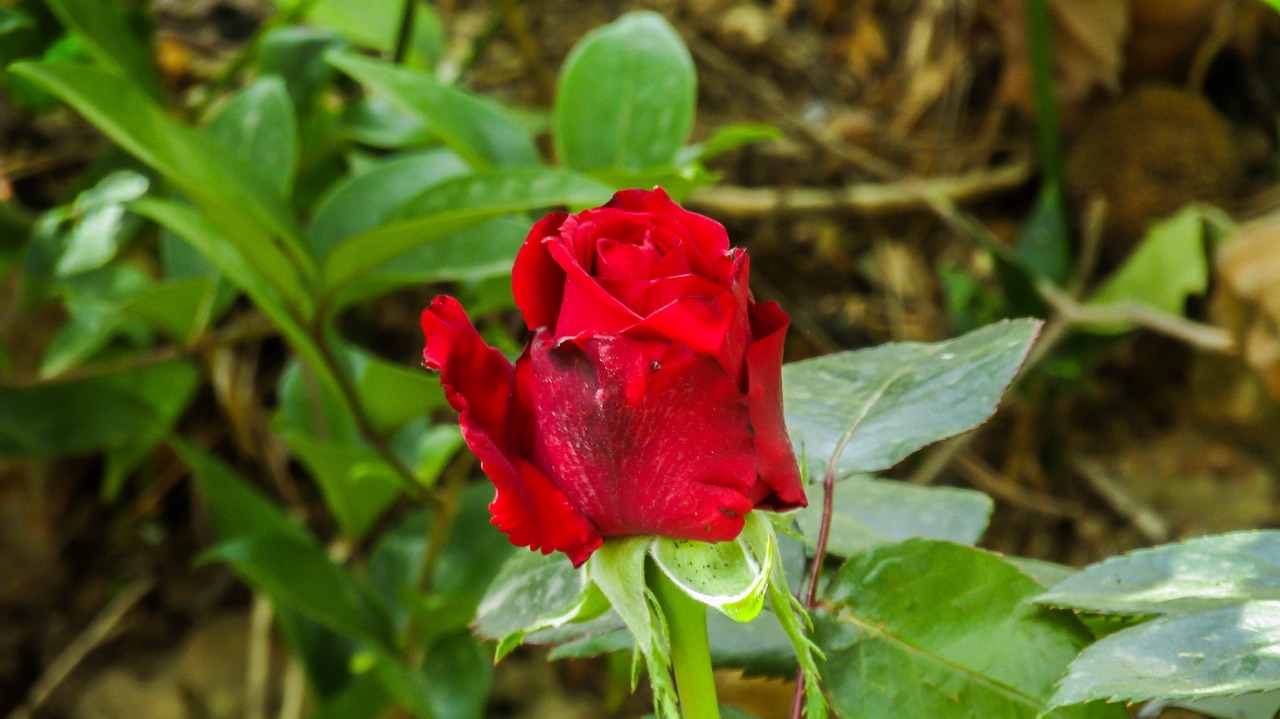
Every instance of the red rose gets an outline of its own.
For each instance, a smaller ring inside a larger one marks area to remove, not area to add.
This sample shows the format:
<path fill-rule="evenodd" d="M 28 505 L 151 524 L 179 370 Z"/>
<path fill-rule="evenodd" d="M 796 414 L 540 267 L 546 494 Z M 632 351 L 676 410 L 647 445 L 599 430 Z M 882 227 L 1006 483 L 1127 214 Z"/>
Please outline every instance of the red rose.
<path fill-rule="evenodd" d="M 439 296 L 422 315 L 426 367 L 440 370 L 450 404 L 460 412 L 464 437 L 497 489 L 491 520 L 519 546 L 566 553 L 578 566 L 609 536 L 649 534 L 714 542 L 735 539 L 744 525 L 743 515 L 757 507 L 781 510 L 805 506 L 806 498 L 782 415 L 781 362 L 788 317 L 775 303 L 754 303 L 748 288 L 748 258 L 743 250 L 731 250 L 725 229 L 713 220 L 684 210 L 659 189 L 620 191 L 606 206 L 574 215 L 551 213 L 533 227 L 515 261 L 512 288 L 533 338 L 513 367 L 499 351 L 484 343 L 457 301 Z"/>

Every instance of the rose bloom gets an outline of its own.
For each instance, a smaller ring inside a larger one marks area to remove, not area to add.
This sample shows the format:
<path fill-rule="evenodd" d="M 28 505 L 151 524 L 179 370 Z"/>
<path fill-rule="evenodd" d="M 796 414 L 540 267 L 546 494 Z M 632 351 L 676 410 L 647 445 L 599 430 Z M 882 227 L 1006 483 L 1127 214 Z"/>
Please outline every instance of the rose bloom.
<path fill-rule="evenodd" d="M 788 316 L 774 303 L 755 303 L 748 288 L 749 260 L 744 250 L 732 249 L 721 224 L 681 208 L 660 189 L 619 191 L 606 206 L 576 214 L 551 213 L 531 228 L 512 269 L 514 296 L 532 337 L 514 366 L 497 350 L 485 344 L 455 298 L 438 296 L 422 316 L 425 366 L 440 371 L 449 402 L 459 412 L 463 435 L 497 489 L 491 520 L 516 544 L 547 553 L 559 550 L 580 566 L 607 536 L 650 535 L 715 542 L 735 539 L 753 507 L 782 510 L 804 507 L 807 501 L 782 414 L 781 363 Z"/>

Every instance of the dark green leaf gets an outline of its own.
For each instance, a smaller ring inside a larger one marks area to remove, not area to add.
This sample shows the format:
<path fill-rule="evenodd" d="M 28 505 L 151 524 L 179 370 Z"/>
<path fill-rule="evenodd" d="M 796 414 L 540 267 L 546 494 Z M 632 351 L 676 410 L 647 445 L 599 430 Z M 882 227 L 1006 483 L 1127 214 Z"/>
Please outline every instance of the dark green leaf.
<path fill-rule="evenodd" d="M 139 84 L 154 98 L 162 97 L 160 82 L 146 42 L 133 31 L 121 3 L 108 0 L 44 0 L 46 6 L 58 15 L 60 21 L 80 38 L 85 48 L 97 63 L 121 76 L 130 78 Z"/>
<path fill-rule="evenodd" d="M 236 155 L 282 198 L 287 198 L 291 192 L 294 175 L 298 162 L 299 145 L 296 115 L 284 82 L 278 77 L 267 76 L 258 79 L 233 95 L 208 124 L 207 132 L 223 149 Z"/>
<path fill-rule="evenodd" d="M 341 691 L 319 705 L 311 715 L 311 719 L 377 719 L 385 714 L 389 701 L 386 692 L 376 677 L 366 674 L 355 678 L 344 686 Z"/>
<path fill-rule="evenodd" d="M 531 551 L 522 550 L 516 552 L 503 564 L 479 605 L 473 627 L 482 638 L 498 641 L 537 625 L 547 618 L 561 616 L 572 610 L 580 598 L 586 586 L 585 572 L 574 569 L 571 562 L 560 552 L 545 556 Z"/>
<path fill-rule="evenodd" d="M 1054 684 L 1076 653 L 1091 640 L 1087 630 L 1067 614 L 1053 614 L 1024 602 L 1041 587 L 994 554 L 945 542 L 911 539 L 901 544 L 878 547 L 849 560 L 829 587 L 821 609 L 815 616 L 815 634 L 826 658 L 822 669 L 825 689 L 837 714 L 844 716 L 897 716 L 990 719 L 1052 717 L 1127 718 L 1121 707 L 1097 705 L 1045 712 Z"/>
<path fill-rule="evenodd" d="M 423 665 L 423 671 L 426 682 L 431 688 L 431 702 L 435 715 L 441 719 L 478 719 L 486 715 L 485 710 L 493 675 L 493 661 L 489 652 L 464 630 L 443 638 L 433 643 Z"/>
<path fill-rule="evenodd" d="M 1056 705 L 1068 705 L 1097 699 L 1134 701 L 1149 699 L 1190 699 L 1228 696 L 1280 689 L 1280 659 L 1274 648 L 1280 644 L 1280 602 L 1261 601 L 1191 614 L 1166 616 L 1111 635 L 1086 648 L 1073 663 L 1053 699 Z"/>
<path fill-rule="evenodd" d="M 884 480 L 855 475 L 836 485 L 833 497 L 833 508 L 827 549 L 832 554 L 848 557 L 873 546 L 900 541 L 915 537 L 946 540 L 972 545 L 980 538 L 988 523 L 993 507 L 992 499 L 979 492 L 949 487 L 924 487 L 897 481 Z M 794 516 L 809 546 L 815 546 L 821 522 L 822 504 L 816 501 Z"/>
<path fill-rule="evenodd" d="M 661 15 L 651 12 L 635 12 L 587 34 L 572 50 L 565 63 L 559 79 L 555 102 L 554 137 L 557 155 L 566 166 L 585 171 L 606 168 L 640 170 L 673 165 L 692 128 L 696 96 L 696 73 L 690 53 L 678 34 Z"/>
<path fill-rule="evenodd" d="M 1280 531 L 1245 531 L 1201 538 L 1137 551 L 1092 565 L 1065 580 L 1037 598 L 1040 603 L 1084 610 L 1138 615 L 1173 614 L 1220 608 L 1250 600 L 1280 600 Z"/>
<path fill-rule="evenodd" d="M 444 85 L 428 74 L 369 59 L 350 52 L 334 52 L 327 57 L 332 64 L 370 89 L 383 94 L 412 113 L 425 128 L 474 167 L 535 165 L 539 162 L 539 154 L 531 139 L 505 109 L 491 100 Z"/>
<path fill-rule="evenodd" d="M 236 472 L 219 459 L 199 449 L 181 438 L 172 437 L 169 444 L 191 471 L 200 489 L 215 535 L 220 542 L 274 534 L 302 543 L 315 541 L 302 525 L 253 487 Z"/>
<path fill-rule="evenodd" d="M 608 188 L 574 172 L 547 168 L 518 168 L 497 170 L 445 180 L 402 209 L 397 220 L 345 240 L 330 252 L 324 268 L 325 285 L 331 293 L 394 258 L 465 229 L 510 213 L 556 205 L 589 206 L 603 203 L 610 195 Z"/>
<path fill-rule="evenodd" d="M 72 106 L 119 145 L 173 182 L 202 210 L 210 222 L 223 232 L 229 242 L 293 305 L 305 308 L 309 299 L 298 270 L 311 270 L 291 215 L 278 196 L 247 165 L 228 153 L 218 153 L 206 138 L 169 118 L 165 112 L 126 79 L 88 67 L 61 64 L 22 62 L 10 67 L 11 71 L 36 83 Z"/>
<path fill-rule="evenodd" d="M 990 416 L 1003 393 L 1020 368 L 1039 329 L 1039 321 L 1019 320 L 992 325 L 953 340 L 932 344 L 900 343 L 822 357 L 783 367 L 785 418 L 798 455 L 808 457 L 809 475 L 817 480 L 825 476 L 829 463 L 838 477 L 886 469 L 925 445 L 970 430 Z"/>
<path fill-rule="evenodd" d="M 348 572 L 332 562 L 312 540 L 305 541 L 275 532 L 240 537 L 220 544 L 206 553 L 205 559 L 229 562 L 240 577 L 281 605 L 293 608 L 338 633 L 388 648 L 395 646 L 387 616 L 366 587 Z"/>
<path fill-rule="evenodd" d="M 404 205 L 441 181 L 466 173 L 467 165 L 452 151 L 436 149 L 416 154 L 399 156 L 338 184 L 318 201 L 308 235 L 308 244 L 314 257 L 321 259 L 346 239 L 378 227 L 401 211 Z"/>
<path fill-rule="evenodd" d="M 156 441 L 182 413 L 198 383 L 198 372 L 186 362 L 171 361 L 163 363 L 85 379 L 49 382 L 30 387 L 0 387 L 0 456 L 23 456 L 48 458 L 121 448 L 146 440 Z"/>
<path fill-rule="evenodd" d="M 1051 184 L 1046 184 L 1040 194 L 1030 217 L 1025 224 L 1017 240 L 1015 254 L 1019 262 L 1037 276 L 1059 285 L 1067 281 L 1071 266 L 1071 242 L 1070 229 L 1065 215 L 1061 192 Z"/>
<path fill-rule="evenodd" d="M 263 35 L 257 54 L 258 71 L 263 75 L 277 75 L 283 79 L 295 106 L 304 117 L 317 94 L 334 73 L 333 69 L 323 58 L 327 52 L 342 45 L 344 41 L 332 32 L 303 26 L 284 26 L 272 30 Z"/>

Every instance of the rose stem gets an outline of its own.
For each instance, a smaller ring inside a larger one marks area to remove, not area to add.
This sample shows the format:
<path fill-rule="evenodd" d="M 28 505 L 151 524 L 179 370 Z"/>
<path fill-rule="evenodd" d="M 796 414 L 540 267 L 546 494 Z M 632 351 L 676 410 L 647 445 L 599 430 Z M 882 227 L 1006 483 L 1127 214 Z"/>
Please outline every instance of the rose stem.
<path fill-rule="evenodd" d="M 720 719 L 709 649 L 706 618 L 706 606 L 689 596 L 671 581 L 661 569 L 651 563 L 648 567 L 648 584 L 656 597 L 664 615 L 669 633 L 672 661 L 683 719 Z"/>

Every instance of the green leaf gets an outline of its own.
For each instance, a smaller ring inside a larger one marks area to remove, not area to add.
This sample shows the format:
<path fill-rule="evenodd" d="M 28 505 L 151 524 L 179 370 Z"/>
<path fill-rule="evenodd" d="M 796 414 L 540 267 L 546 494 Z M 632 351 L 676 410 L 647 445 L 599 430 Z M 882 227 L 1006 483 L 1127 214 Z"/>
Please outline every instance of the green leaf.
<path fill-rule="evenodd" d="M 757 616 L 763 607 L 769 574 L 774 560 L 776 544 L 771 527 L 758 511 L 746 515 L 746 525 L 738 538 L 732 541 L 712 543 L 693 540 L 679 540 L 659 537 L 654 540 L 650 553 L 656 564 L 685 594 L 739 622 L 749 622 Z"/>
<path fill-rule="evenodd" d="M 402 0 L 366 0 L 357 4 L 344 0 L 318 0 L 311 3 L 304 18 L 310 23 L 332 29 L 358 45 L 385 52 L 393 49 L 397 39 L 401 15 L 404 6 Z M 424 5 L 417 5 L 413 26 L 414 31 L 411 47 L 429 58 L 436 39 L 436 27 L 439 22 L 431 8 Z M 303 4 L 306 0 L 272 0 L 283 11 L 289 11 Z"/>
<path fill-rule="evenodd" d="M 458 155 L 448 150 L 436 149 L 420 153 L 400 156 L 380 164 L 367 172 L 345 179 L 323 196 L 317 204 L 307 239 L 310 250 L 316 259 L 322 259 L 346 239 L 378 227 L 401 211 L 404 205 L 441 181 L 467 173 L 467 166 Z"/>
<path fill-rule="evenodd" d="M 97 63 L 119 75 L 140 83 L 152 98 L 162 97 L 161 85 L 147 44 L 133 31 L 121 3 L 110 0 L 45 0 L 45 5 L 56 14 L 65 27 L 77 34 L 87 51 Z"/>
<path fill-rule="evenodd" d="M 315 541 L 304 527 L 252 486 L 236 472 L 220 460 L 178 437 L 170 437 L 169 444 L 191 471 L 200 489 L 215 535 L 220 542 L 259 536 L 277 535 L 299 542 Z"/>
<path fill-rule="evenodd" d="M 555 99 L 554 136 L 557 157 L 570 168 L 586 171 L 604 168 L 640 170 L 673 165 L 691 130 L 694 116 L 696 95 L 696 73 L 689 50 L 670 24 L 655 12 L 634 12 L 587 34 L 568 55 L 560 76 Z"/>
<path fill-rule="evenodd" d="M 370 89 L 383 94 L 413 114 L 425 128 L 474 167 L 535 165 L 539 162 L 539 154 L 532 140 L 506 109 L 491 100 L 444 85 L 428 74 L 369 59 L 348 51 L 337 51 L 327 56 L 330 63 Z"/>
<path fill-rule="evenodd" d="M 385 714 L 389 700 L 381 684 L 374 676 L 366 674 L 360 676 L 349 682 L 335 695 L 322 702 L 311 714 L 311 719 L 377 719 Z"/>
<path fill-rule="evenodd" d="M 236 155 L 282 198 L 287 198 L 291 192 L 295 170 L 298 163 L 299 145 L 296 116 L 285 83 L 278 77 L 267 76 L 258 79 L 233 95 L 208 124 L 207 133 L 224 149 Z"/>
<path fill-rule="evenodd" d="M 948 487 L 924 487 L 896 481 L 878 479 L 866 476 L 853 476 L 835 485 L 827 551 L 846 558 L 873 546 L 901 541 L 915 537 L 946 540 L 972 545 L 980 538 L 988 523 L 993 509 L 993 501 L 982 492 Z M 809 547 L 815 547 L 821 523 L 822 507 L 819 501 L 793 515 Z"/>
<path fill-rule="evenodd" d="M 1172 315 L 1183 315 L 1188 297 L 1202 294 L 1207 290 L 1209 271 L 1206 244 L 1206 214 L 1202 208 L 1190 207 L 1152 227 L 1146 237 L 1121 266 L 1088 301 L 1090 306 L 1104 307 L 1135 302 Z M 1112 323 L 1088 325 L 1091 332 L 1103 334 L 1117 334 L 1135 329 L 1132 323 L 1121 321 Z"/>
<path fill-rule="evenodd" d="M 787 365 L 783 369 L 784 399 L 787 426 L 799 456 L 807 456 L 809 476 L 821 479 L 830 465 L 838 477 L 886 469 L 923 446 L 972 429 L 991 415 L 1004 391 L 1019 370 L 1040 327 L 1039 321 L 1019 320 L 992 325 L 952 340 L 932 344 L 896 343 L 859 351 L 845 352 Z"/>
<path fill-rule="evenodd" d="M 125 204 L 142 196 L 147 192 L 150 183 L 146 177 L 128 170 L 111 173 L 91 189 L 79 194 L 72 208 L 72 214 L 79 219 L 67 237 L 65 249 L 57 261 L 54 272 L 58 277 L 65 277 L 101 267 L 115 257 L 126 236 L 128 227 L 125 221 Z"/>
<path fill-rule="evenodd" d="M 400 496 L 402 489 L 399 476 L 373 448 L 356 444 L 327 441 L 290 429 L 279 429 L 279 435 L 291 451 L 307 468 L 320 487 L 327 506 L 334 515 L 344 534 L 354 539 L 362 537 L 372 524 Z"/>
<path fill-rule="evenodd" d="M 1201 538 L 1140 550 L 1087 567 L 1038 597 L 1040 603 L 1091 611 L 1140 615 L 1175 614 L 1220 608 L 1253 600 L 1280 600 L 1280 531 L 1246 531 Z"/>
<path fill-rule="evenodd" d="M 302 327 L 277 292 L 280 278 L 276 278 L 275 287 L 262 267 L 255 264 L 251 256 L 246 256 L 206 217 L 188 207 L 174 202 L 149 198 L 143 198 L 131 203 L 130 209 L 156 222 L 191 245 L 230 281 L 246 293 L 285 335 L 304 356 L 318 357 L 318 353 L 306 330 Z M 300 294 L 303 290 L 298 285 L 292 290 Z"/>
<path fill-rule="evenodd" d="M 391 650 L 394 642 L 388 618 L 369 589 L 351 574 L 334 563 L 312 539 L 303 540 L 274 532 L 239 537 L 218 545 L 204 554 L 202 559 L 227 562 L 241 578 L 279 604 L 294 609 L 336 632 Z"/>
<path fill-rule="evenodd" d="M 1060 189 L 1048 182 L 1039 194 L 1035 207 L 1020 233 L 1015 246 L 1015 256 L 1022 265 L 1036 275 L 1059 285 L 1067 281 L 1071 266 L 1071 238 Z"/>
<path fill-rule="evenodd" d="M 833 580 L 815 620 L 816 640 L 827 656 L 823 669 L 824 686 L 838 716 L 930 716 L 984 719 L 1055 717 L 1123 718 L 1129 715 L 1120 707 L 1092 706 L 1046 712 L 1053 685 L 1074 656 L 1092 639 L 1087 631 L 1069 615 L 1052 613 L 1025 603 L 1041 587 L 993 553 L 933 540 L 909 540 L 900 544 L 877 547 L 848 561 Z"/>
<path fill-rule="evenodd" d="M 293 305 L 306 309 L 309 298 L 298 269 L 308 274 L 314 271 L 302 247 L 294 221 L 281 199 L 244 163 L 228 153 L 218 153 L 203 136 L 174 121 L 130 81 L 94 68 L 65 64 L 22 62 L 11 66 L 10 71 L 33 82 L 67 102 L 116 143 L 178 186 L 249 262 Z"/>
<path fill-rule="evenodd" d="M 467 632 L 463 631 L 434 642 L 424 662 L 423 672 L 427 685 L 431 688 L 430 699 L 435 716 L 441 719 L 478 719 L 487 715 L 485 710 L 492 682 L 493 662 L 488 652 Z"/>
<path fill-rule="evenodd" d="M 1084 650 L 1072 664 L 1052 701 L 1059 706 L 1095 700 L 1191 699 L 1229 696 L 1280 689 L 1280 658 L 1274 648 L 1280 644 L 1280 601 L 1261 601 L 1191 614 L 1162 617 L 1104 638 Z"/>
<path fill-rule="evenodd" d="M 304 117 L 319 92 L 334 74 L 333 68 L 323 59 L 327 52 L 342 45 L 344 41 L 332 32 L 303 26 L 285 26 L 273 29 L 263 35 L 257 54 L 258 71 L 262 76 L 277 75 L 283 79 L 294 105 Z"/>
<path fill-rule="evenodd" d="M 324 265 L 324 284 L 330 294 L 394 258 L 462 230 L 507 214 L 555 205 L 590 206 L 603 203 L 611 195 L 608 188 L 572 171 L 547 168 L 518 168 L 497 170 L 445 180 L 405 206 L 398 214 L 398 220 L 347 239 L 333 249 Z"/>
<path fill-rule="evenodd" d="M 647 587 L 645 572 L 646 558 L 652 537 L 612 537 L 592 554 L 586 566 L 589 578 L 596 585 L 631 633 L 637 650 L 636 660 L 642 659 L 647 669 L 654 695 L 655 710 L 660 719 L 678 719 L 676 693 L 671 674 L 671 661 L 664 619 L 655 599 Z M 638 677 L 638 661 L 633 666 L 633 689 Z"/>
<path fill-rule="evenodd" d="M 597 598 L 589 592 L 587 572 L 574 569 L 571 562 L 561 553 L 544 555 L 531 551 L 516 551 L 501 567 L 478 606 L 473 627 L 479 636 L 499 642 L 498 658 L 502 657 L 521 642 L 526 634 L 561 626 L 569 622 L 589 619 L 604 610 Z"/>
<path fill-rule="evenodd" d="M 1186 709 L 1198 715 L 1202 715 L 1216 719 L 1273 719 L 1280 711 L 1280 692 L 1271 691 L 1230 697 L 1216 697 L 1197 700 L 1177 701 L 1158 701 L 1150 703 L 1144 707 L 1144 713 L 1151 712 L 1152 714 L 1166 706 L 1171 706 Z"/>
<path fill-rule="evenodd" d="M 737 123 L 718 127 L 706 141 L 684 148 L 679 154 L 676 164 L 682 166 L 692 162 L 709 160 L 744 146 L 781 139 L 784 135 L 778 127 L 762 123 Z"/>
<path fill-rule="evenodd" d="M 194 340 L 207 325 L 213 311 L 216 298 L 216 285 L 211 279 L 191 278 L 154 284 L 133 296 L 119 308 L 122 316 L 138 320 L 163 333 L 175 342 L 184 344 Z"/>
<path fill-rule="evenodd" d="M 141 443 L 155 443 L 182 413 L 199 382 L 199 375 L 195 368 L 182 360 L 162 363 L 89 378 L 48 382 L 29 387 L 0 386 L 0 456 L 49 458 L 129 447 Z"/>
<path fill-rule="evenodd" d="M 333 302 L 335 307 L 343 307 L 369 297 L 380 296 L 399 289 L 446 281 L 473 283 L 488 280 L 501 290 L 493 299 L 500 303 L 471 301 L 464 303 L 473 316 L 483 315 L 485 307 L 504 309 L 514 306 L 509 277 L 516 256 L 529 231 L 531 221 L 515 216 L 507 216 L 449 234 L 397 257 L 376 268 L 338 294 Z"/>

